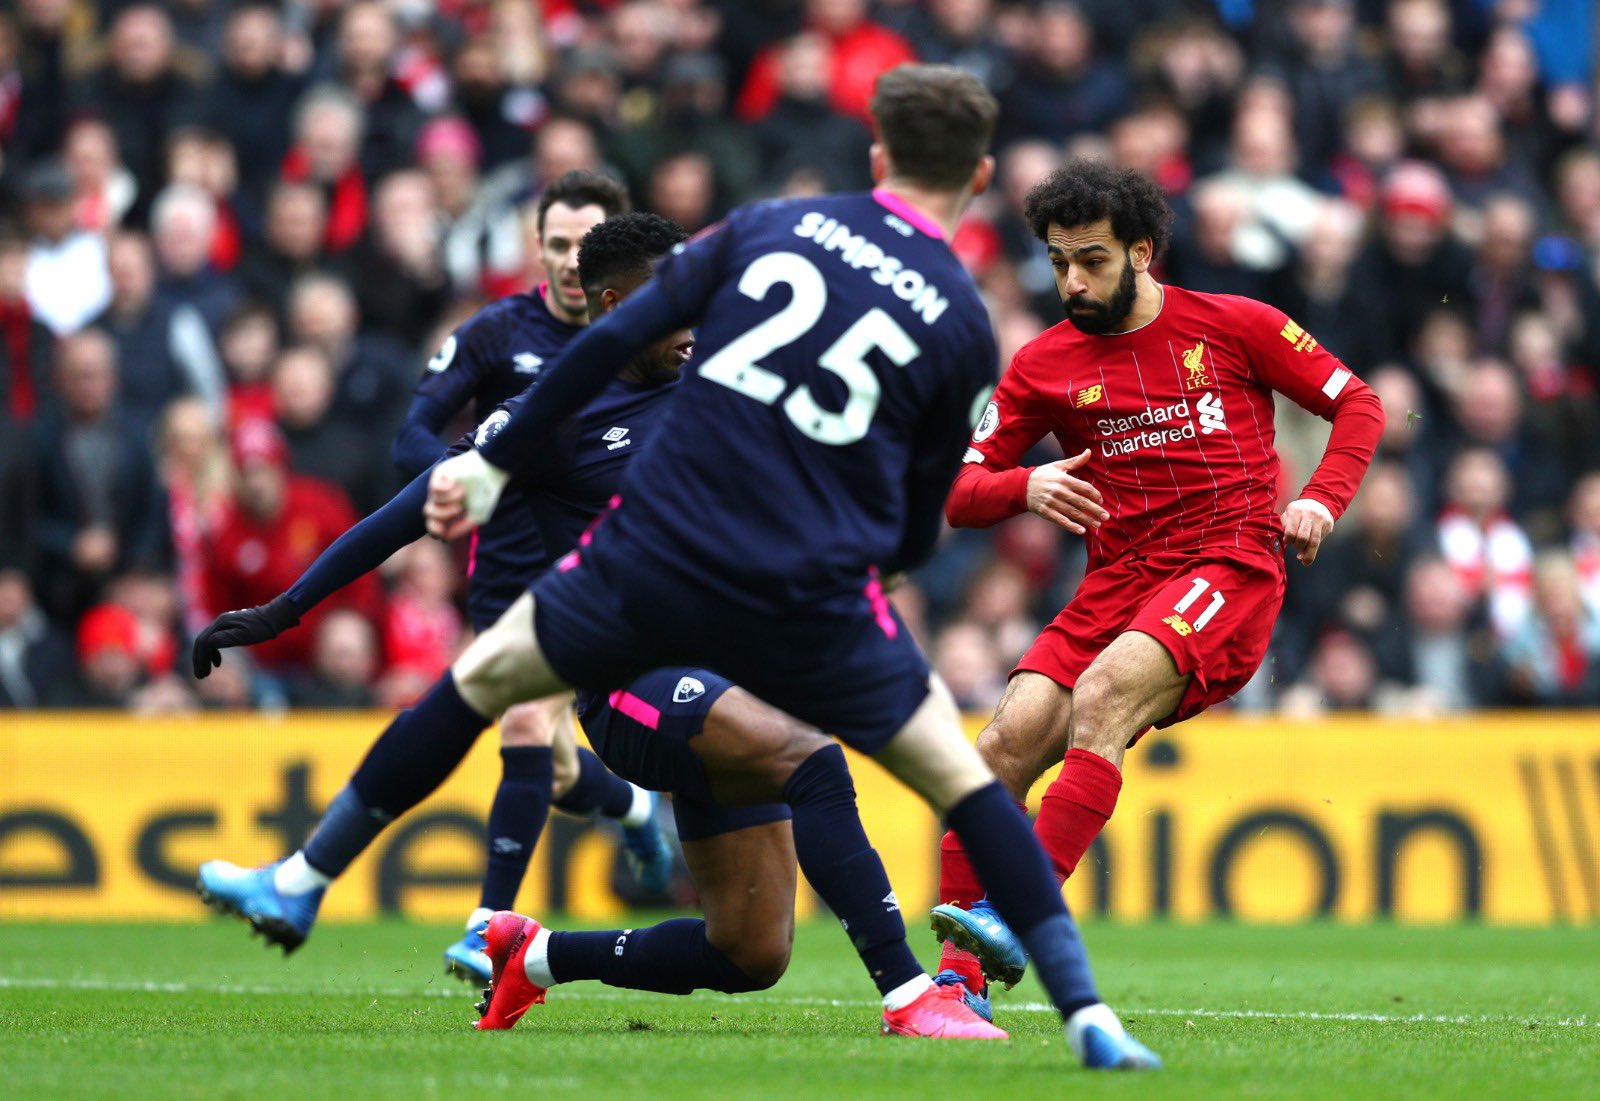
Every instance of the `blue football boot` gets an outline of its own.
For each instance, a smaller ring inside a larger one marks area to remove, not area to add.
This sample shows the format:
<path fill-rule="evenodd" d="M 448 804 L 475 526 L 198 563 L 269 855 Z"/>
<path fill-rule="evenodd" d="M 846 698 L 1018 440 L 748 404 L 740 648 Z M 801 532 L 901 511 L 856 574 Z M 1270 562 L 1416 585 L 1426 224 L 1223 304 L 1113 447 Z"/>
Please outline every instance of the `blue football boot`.
<path fill-rule="evenodd" d="M 961 986 L 964 1001 L 968 1008 L 985 1021 L 993 1023 L 993 1013 L 986 983 L 981 991 L 973 990 L 964 977 L 954 970 L 947 969 L 938 973 L 933 980 L 937 986 Z"/>
<path fill-rule="evenodd" d="M 271 944 L 279 945 L 287 956 L 303 943 L 312 929 L 326 888 L 317 888 L 296 896 L 282 893 L 275 886 L 274 873 L 280 861 L 258 868 L 243 868 L 226 861 L 212 860 L 201 865 L 198 876 L 197 890 L 202 900 L 215 910 L 244 919 Z"/>
<path fill-rule="evenodd" d="M 476 986 L 487 986 L 493 977 L 492 963 L 487 953 L 487 943 L 484 935 L 488 925 L 488 919 L 475 916 L 469 920 L 464 935 L 444 951 L 445 972 Z"/>
<path fill-rule="evenodd" d="M 1070 1017 L 1065 1026 L 1066 1037 L 1070 1048 L 1086 1068 L 1116 1070 L 1154 1070 L 1163 1067 L 1160 1058 L 1128 1034 L 1115 1012 L 1101 1002 L 1079 1010 Z"/>
<path fill-rule="evenodd" d="M 990 979 L 1001 982 L 1010 990 L 1023 976 L 1027 967 L 1028 959 L 1025 949 L 1010 928 L 986 900 L 981 900 L 967 910 L 953 904 L 941 904 L 931 911 L 931 927 L 941 942 L 949 941 L 959 948 L 976 956 L 985 975 Z"/>
<path fill-rule="evenodd" d="M 622 828 L 623 852 L 628 868 L 642 890 L 653 893 L 661 892 L 667 887 L 673 870 L 674 860 L 672 850 L 656 821 L 660 795 L 650 791 L 650 816 L 643 825 Z"/>

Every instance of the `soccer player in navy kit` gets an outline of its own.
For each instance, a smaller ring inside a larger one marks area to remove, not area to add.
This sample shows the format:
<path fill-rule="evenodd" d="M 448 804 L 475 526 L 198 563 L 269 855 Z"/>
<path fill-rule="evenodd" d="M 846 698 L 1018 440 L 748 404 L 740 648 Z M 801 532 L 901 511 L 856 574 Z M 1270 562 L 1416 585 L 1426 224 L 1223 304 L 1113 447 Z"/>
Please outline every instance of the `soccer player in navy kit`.
<path fill-rule="evenodd" d="M 617 691 L 580 696 L 583 725 L 608 766 L 656 790 L 672 791 L 680 841 L 706 920 L 678 919 L 642 929 L 552 934 L 544 957 L 563 982 L 593 978 L 617 986 L 671 993 L 707 988 L 736 993 L 770 986 L 786 969 L 793 931 L 796 853 L 786 805 L 743 772 L 742 761 L 762 746 L 828 748 L 829 740 L 705 669 L 653 670 Z M 683 330 L 646 349 L 581 412 L 560 426 L 514 484 L 547 547 L 569 550 L 615 494 L 626 466 L 647 447 L 666 411 L 692 338 Z M 290 950 L 308 936 L 325 883 L 340 872 L 383 826 L 374 820 L 408 772 L 445 775 L 472 742 L 451 739 L 399 745 L 381 738 L 301 851 L 280 864 L 252 870 L 213 860 L 200 870 L 200 893 L 219 908 L 246 918 L 270 939 Z M 885 996 L 884 1029 L 906 1034 L 966 1038 L 1004 1038 L 948 989 L 932 987 L 910 950 L 881 862 L 860 831 L 853 791 L 822 791 L 823 813 L 850 818 L 855 828 L 840 864 L 864 885 L 870 912 L 851 926 L 852 942 Z M 596 317 L 608 311 L 650 276 L 650 263 L 685 238 L 681 228 L 652 214 L 623 214 L 594 227 L 583 239 L 579 268 Z M 413 486 L 337 541 L 286 594 L 297 608 L 308 608 L 423 533 L 422 512 Z M 237 638 L 232 626 L 196 643 L 196 674 L 203 676 Z M 491 439 L 520 398 L 513 398 L 452 449 L 452 453 Z M 479 1028 L 511 1026 L 521 1013 L 480 1021 Z M 242 624 L 256 617 L 253 611 L 229 614 Z M 838 858 L 838 846 L 820 852 L 821 859 Z"/>
<path fill-rule="evenodd" d="M 589 322 L 588 306 L 578 275 L 579 242 L 591 227 L 628 209 L 627 193 L 615 180 L 576 170 L 559 178 L 541 193 L 536 209 L 537 244 L 549 281 L 525 293 L 507 296 L 481 309 L 449 335 L 427 366 L 392 449 L 396 462 L 414 478 L 431 468 L 450 444 L 439 435 L 469 406 L 478 423 L 533 381 L 544 364 Z M 625 855 L 642 888 L 661 891 L 672 873 L 672 854 L 655 821 L 655 796 L 607 771 L 592 752 L 575 746 L 569 693 L 519 704 L 500 718 L 502 776 L 489 812 L 484 875 L 479 905 L 468 918 L 463 936 L 444 951 L 448 970 L 480 985 L 490 979 L 482 932 L 492 912 L 513 907 L 549 804 L 576 815 L 598 814 L 621 822 Z M 475 632 L 485 631 L 548 565 L 536 523 L 523 496 L 513 493 L 475 535 L 469 567 L 468 618 Z M 253 615 L 248 610 L 223 614 L 197 641 L 221 646 L 254 644 L 286 630 L 334 588 L 323 588 L 320 573 L 310 570 L 301 583 Z M 402 531 L 415 524 L 426 482 L 410 485 L 385 508 Z M 358 535 L 381 540 L 380 525 L 367 524 Z M 210 664 L 196 661 L 197 676 L 209 671 Z M 392 545 L 397 547 L 421 535 L 420 531 Z"/>
<path fill-rule="evenodd" d="M 948 489 L 997 372 L 995 340 L 976 290 L 945 242 L 966 203 L 990 179 L 995 102 L 974 78 L 951 67 L 902 66 L 881 77 L 874 97 L 876 192 L 748 206 L 662 266 L 655 281 L 571 344 L 494 439 L 435 468 L 430 484 L 429 529 L 450 537 L 487 517 L 506 481 L 561 417 L 604 387 L 612 364 L 671 329 L 699 321 L 697 365 L 646 462 L 631 467 L 620 500 L 573 553 L 475 642 L 428 696 L 389 729 L 479 729 L 507 702 L 569 684 L 608 689 L 652 667 L 685 662 L 716 668 L 758 696 L 868 753 L 927 799 L 960 837 L 997 910 L 1017 930 L 1082 1062 L 1095 1067 L 1148 1068 L 1159 1064 L 1098 998 L 1080 939 L 1028 822 L 964 737 L 952 702 L 883 595 L 879 575 L 917 566 L 933 550 Z M 548 932 L 516 914 L 496 914 L 486 935 L 496 975 L 488 1016 L 519 1014 L 549 985 Z M 850 782 L 835 746 L 805 756 L 763 753 L 773 783 L 813 790 Z M 813 877 L 803 853 L 832 823 L 805 820 L 790 798 L 801 863 L 825 898 L 848 887 Z"/>

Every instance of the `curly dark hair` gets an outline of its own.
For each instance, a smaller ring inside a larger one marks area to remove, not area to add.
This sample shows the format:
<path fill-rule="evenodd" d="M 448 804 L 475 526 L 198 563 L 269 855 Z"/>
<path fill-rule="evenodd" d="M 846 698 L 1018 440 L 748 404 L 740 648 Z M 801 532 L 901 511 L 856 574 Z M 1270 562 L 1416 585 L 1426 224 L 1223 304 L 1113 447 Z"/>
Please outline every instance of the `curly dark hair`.
<path fill-rule="evenodd" d="M 1077 227 L 1108 217 L 1113 235 L 1127 246 L 1147 236 L 1153 244 L 1153 257 L 1160 258 L 1169 243 L 1172 211 L 1163 192 L 1152 180 L 1135 170 L 1119 168 L 1094 160 L 1074 159 L 1029 190 L 1024 202 L 1024 217 L 1032 233 L 1043 242 L 1050 225 Z"/>
<path fill-rule="evenodd" d="M 545 188 L 538 200 L 536 222 L 539 232 L 543 234 L 546 215 L 550 207 L 558 202 L 575 210 L 590 205 L 600 206 L 607 218 L 629 211 L 631 206 L 626 188 L 615 180 L 596 173 L 580 170 L 573 170 L 564 174 Z"/>
<path fill-rule="evenodd" d="M 611 217 L 591 228 L 580 241 L 578 259 L 579 279 L 586 293 L 597 293 L 609 282 L 620 276 L 648 277 L 653 262 L 687 239 L 687 234 L 678 223 L 652 213 L 630 212 Z"/>

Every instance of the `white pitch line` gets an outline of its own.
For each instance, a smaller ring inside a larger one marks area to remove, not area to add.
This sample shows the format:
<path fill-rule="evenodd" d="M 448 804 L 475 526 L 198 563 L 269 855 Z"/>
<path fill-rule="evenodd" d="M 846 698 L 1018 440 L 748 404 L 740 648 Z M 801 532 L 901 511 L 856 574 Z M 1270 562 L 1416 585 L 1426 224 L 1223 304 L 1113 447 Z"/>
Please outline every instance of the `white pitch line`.
<path fill-rule="evenodd" d="M 119 980 L 8 977 L 0 975 L 0 989 L 68 990 L 186 994 L 191 993 L 248 996 L 278 995 L 302 997 L 383 998 L 437 997 L 469 1000 L 474 990 L 469 984 L 407 988 L 353 987 L 349 989 Z M 1600 1028 L 1600 1022 L 1586 1017 L 1550 1018 L 1520 1016 L 1347 1013 L 1154 1007 L 1126 1007 L 1120 1012 L 1129 1019 L 1150 1016 L 1235 1020 L 1273 1020 L 1462 1026 L 1532 1024 L 1544 1027 Z M 877 1001 L 791 997 L 721 995 L 702 991 L 702 997 L 733 1002 L 798 1007 L 877 1008 Z M 635 1001 L 640 993 L 605 988 L 585 990 L 578 998 L 584 1001 Z M 1003 1012 L 1055 1012 L 1051 1004 L 1038 1002 L 1000 1003 L 996 1007 Z"/>

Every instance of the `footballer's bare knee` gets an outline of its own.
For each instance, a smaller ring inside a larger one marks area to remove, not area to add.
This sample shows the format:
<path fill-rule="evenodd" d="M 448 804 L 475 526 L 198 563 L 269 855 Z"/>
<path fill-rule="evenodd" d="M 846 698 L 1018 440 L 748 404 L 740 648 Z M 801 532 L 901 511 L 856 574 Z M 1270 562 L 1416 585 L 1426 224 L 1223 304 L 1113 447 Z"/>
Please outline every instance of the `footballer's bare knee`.
<path fill-rule="evenodd" d="M 941 680 L 936 675 L 930 678 L 928 696 L 903 726 L 874 757 L 879 763 L 926 800 L 935 812 L 941 815 L 974 792 L 994 781 L 995 776 L 966 735 L 953 699 Z"/>
<path fill-rule="evenodd" d="M 516 704 L 550 695 L 563 687 L 544 659 L 533 630 L 533 596 L 525 592 L 490 628 L 474 640 L 452 666 L 452 673 L 459 692 L 469 705 L 485 716 L 499 715 Z"/>
<path fill-rule="evenodd" d="M 815 752 L 835 744 L 813 727 L 777 709 L 741 689 L 732 687 L 719 698 L 691 745 L 704 764 L 713 794 L 721 801 L 734 805 L 781 801 L 785 785 L 796 769 Z"/>
<path fill-rule="evenodd" d="M 543 700 L 512 705 L 501 718 L 499 729 L 502 746 L 509 747 L 550 747 L 554 740 L 554 725 Z"/>
<path fill-rule="evenodd" d="M 749 928 L 734 942 L 715 946 L 750 980 L 752 989 L 766 989 L 776 984 L 786 972 L 792 953 L 793 926 L 792 921 L 784 928 Z"/>

